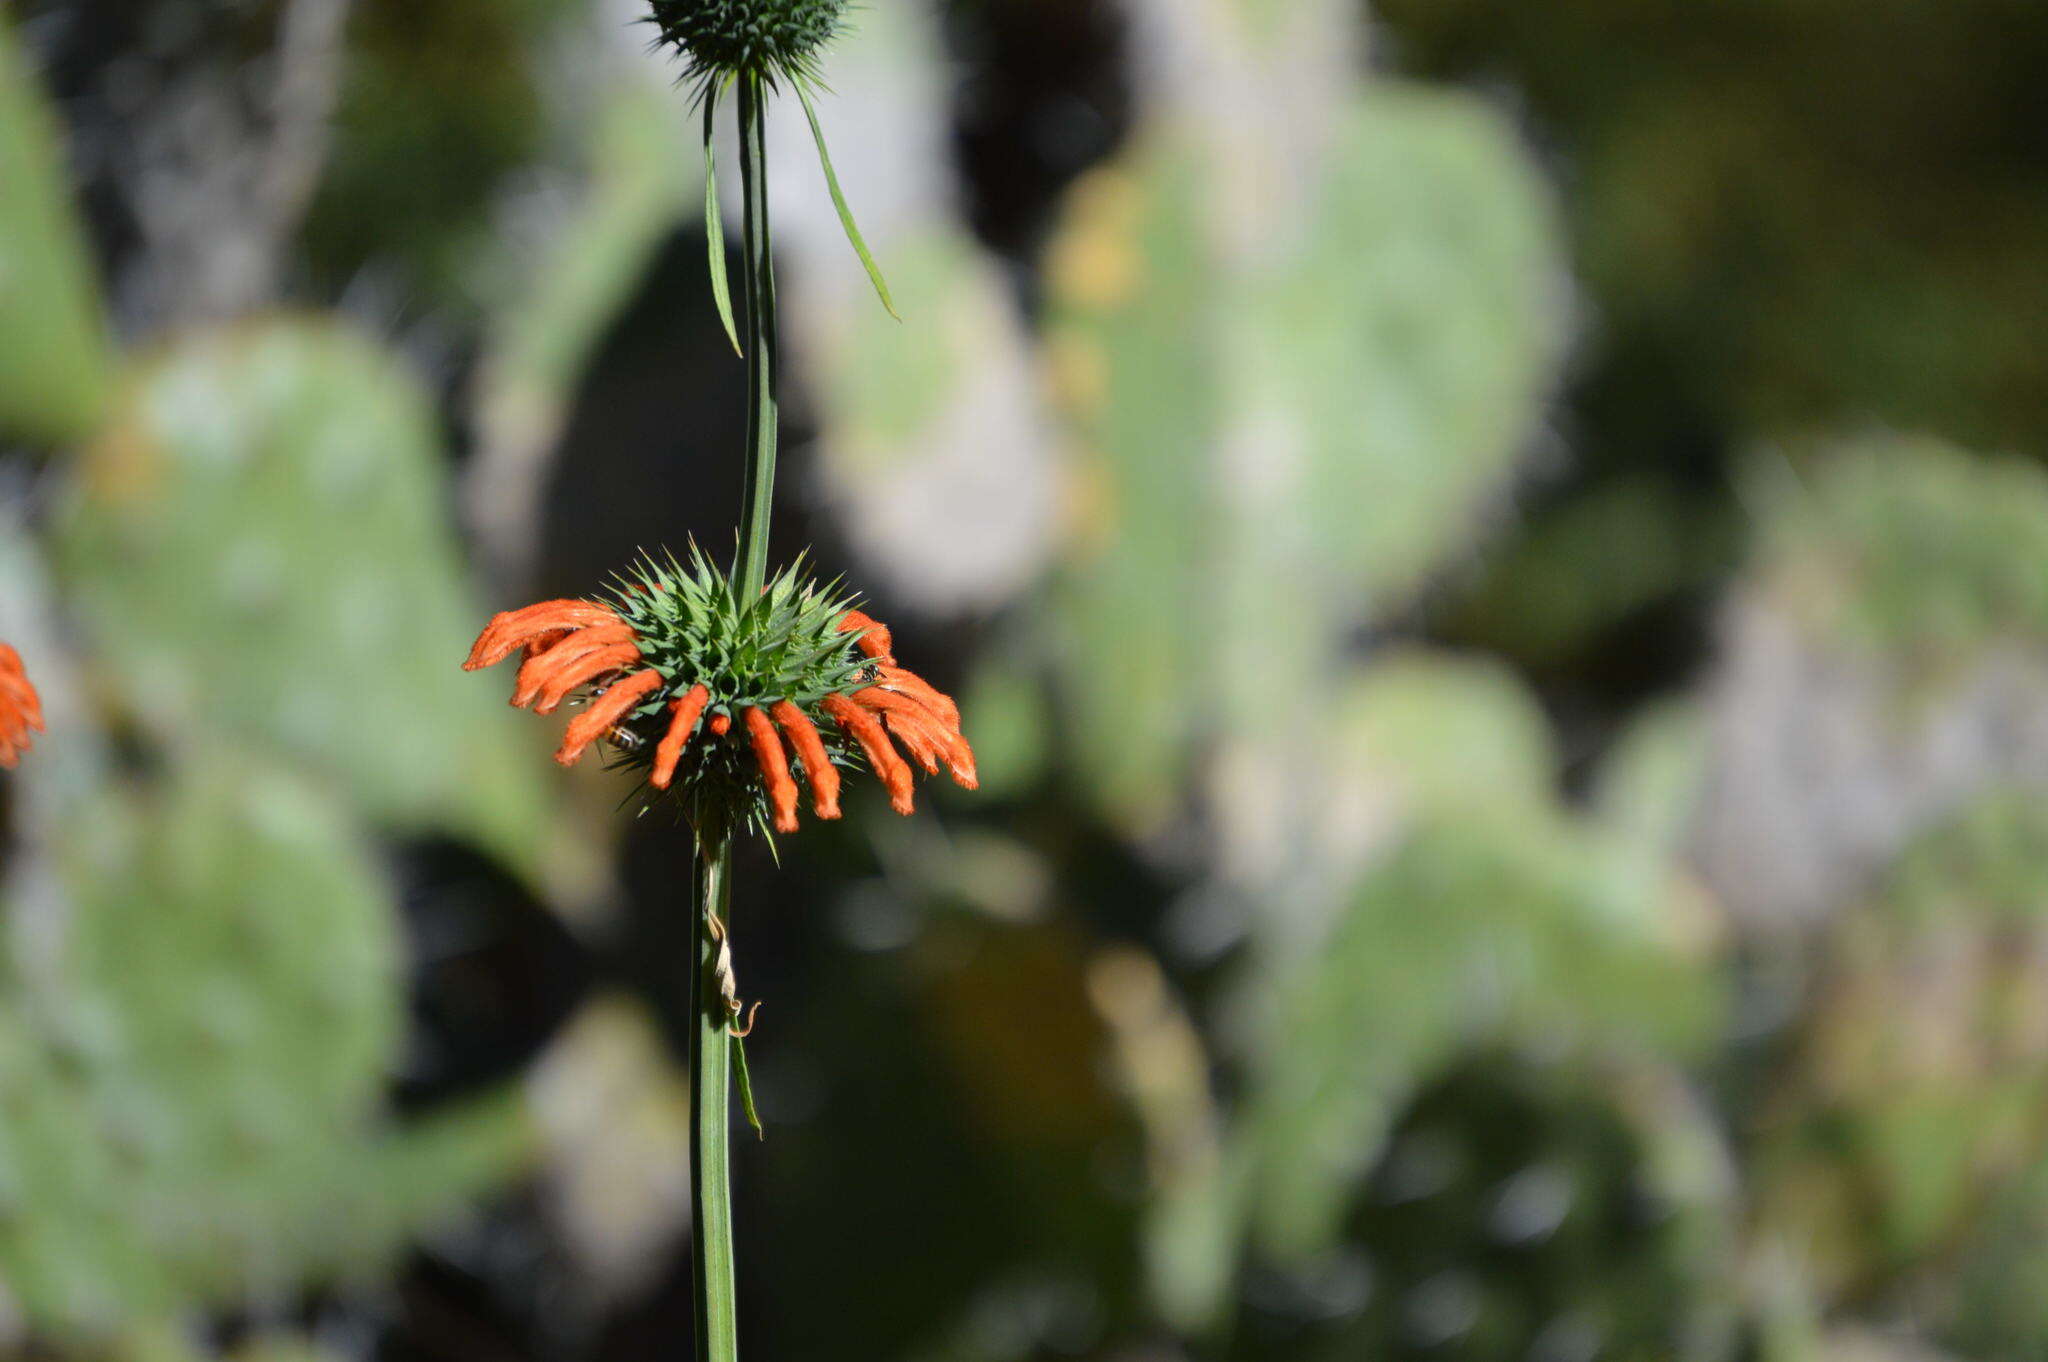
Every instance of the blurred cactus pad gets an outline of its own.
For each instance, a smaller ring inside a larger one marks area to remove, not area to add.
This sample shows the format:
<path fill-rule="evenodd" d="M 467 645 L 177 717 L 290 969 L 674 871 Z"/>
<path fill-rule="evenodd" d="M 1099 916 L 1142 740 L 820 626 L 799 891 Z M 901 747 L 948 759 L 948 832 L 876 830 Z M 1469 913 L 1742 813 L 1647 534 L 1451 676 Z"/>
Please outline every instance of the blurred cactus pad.
<path fill-rule="evenodd" d="M 329 800 L 246 754 L 213 753 L 147 789 L 116 796 L 79 823 L 58 854 L 71 908 L 53 935 L 13 920 L 0 1029 L 0 1278 L 30 1321 L 60 1337 L 104 1344 L 151 1320 L 172 1321 L 195 1300 L 227 1301 L 370 1273 L 418 1227 L 448 1213 L 517 1163 L 523 1138 L 515 1110 L 484 1106 L 402 1132 L 381 1116 L 381 1092 L 403 1022 L 396 941 L 377 865 Z"/>
<path fill-rule="evenodd" d="M 1225 246 L 1246 206 L 1230 197 L 1221 154 L 1186 127 L 1165 123 L 1079 186 L 1048 263 L 1051 371 L 1074 446 L 1071 564 L 1062 582 L 1069 686 L 1093 776 L 1120 815 L 1151 821 L 1186 773 L 1174 750 L 1222 714 L 1209 661 L 1224 651 L 1258 688 L 1290 691 L 1327 666 L 1334 640 L 1346 630 L 1400 610 L 1433 575 L 1455 563 L 1482 510 L 1501 495 L 1530 435 L 1559 350 L 1562 256 L 1548 197 L 1503 124 L 1474 101 L 1387 83 L 1331 113 L 1299 220 L 1258 222 L 1255 246 Z"/>
<path fill-rule="evenodd" d="M 438 442 L 425 396 L 388 357 L 341 325 L 280 319 L 197 336 L 138 366 L 108 426 L 84 452 L 56 541 L 57 558 L 104 653 L 120 660 L 110 676 L 140 721 L 170 738 L 217 734 L 257 741 L 310 763 L 343 786 L 365 811 L 390 825 L 476 834 L 517 857 L 541 796 L 502 709 L 450 671 L 445 654 L 476 619 L 442 510 Z"/>

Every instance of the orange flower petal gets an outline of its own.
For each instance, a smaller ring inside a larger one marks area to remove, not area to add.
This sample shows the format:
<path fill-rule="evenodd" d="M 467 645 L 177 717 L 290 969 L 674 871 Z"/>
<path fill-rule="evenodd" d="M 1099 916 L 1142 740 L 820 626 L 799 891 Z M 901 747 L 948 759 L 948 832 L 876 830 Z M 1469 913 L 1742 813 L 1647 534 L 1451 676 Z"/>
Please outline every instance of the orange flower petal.
<path fill-rule="evenodd" d="M 0 767 L 12 769 L 32 744 L 32 732 L 44 731 L 44 722 L 39 696 L 28 679 L 18 654 L 11 646 L 0 644 Z"/>
<path fill-rule="evenodd" d="M 660 687 L 664 683 L 659 672 L 649 667 L 613 685 L 569 724 L 561 746 L 555 755 L 555 760 L 565 766 L 574 764 L 588 747 L 634 709 L 646 695 Z"/>
<path fill-rule="evenodd" d="M 480 634 L 463 665 L 464 670 L 475 670 L 494 665 L 528 642 L 543 634 L 564 629 L 618 622 L 617 615 L 605 606 L 581 600 L 552 600 L 537 603 L 519 610 L 497 614 Z"/>
<path fill-rule="evenodd" d="M 519 646 L 523 659 L 529 661 L 578 631 L 577 628 L 557 628 L 528 640 Z"/>
<path fill-rule="evenodd" d="M 841 633 L 848 633 L 857 630 L 864 630 L 856 645 L 863 654 L 874 659 L 893 661 L 893 636 L 889 629 L 861 611 L 853 610 L 840 617 L 837 628 Z"/>
<path fill-rule="evenodd" d="M 938 761 L 947 746 L 939 734 L 942 730 L 935 717 L 923 704 L 909 697 L 875 685 L 854 693 L 855 702 L 890 718 L 889 731 L 899 739 L 928 773 L 937 773 Z"/>
<path fill-rule="evenodd" d="M 533 710 L 536 714 L 548 714 L 555 711 L 571 692 L 608 672 L 623 669 L 641 660 L 637 646 L 631 643 L 621 643 L 608 646 L 580 657 L 557 669 L 543 685 Z"/>
<path fill-rule="evenodd" d="M 901 815 L 908 815 L 914 811 L 914 781 L 912 771 L 896 751 L 876 716 L 841 694 L 824 697 L 822 708 L 861 746 L 876 774 L 890 794 L 892 808 Z"/>
<path fill-rule="evenodd" d="M 978 773 L 972 751 L 962 734 L 942 723 L 925 703 L 879 685 L 854 693 L 854 702 L 887 715 L 889 732 L 898 739 L 928 773 L 937 773 L 939 760 L 943 760 L 957 783 L 968 789 L 978 788 Z"/>
<path fill-rule="evenodd" d="M 709 691 L 701 683 L 695 685 L 681 698 L 671 701 L 669 708 L 672 717 L 667 730 L 657 750 L 650 782 L 655 788 L 665 790 L 669 787 L 687 741 L 709 700 Z"/>
<path fill-rule="evenodd" d="M 899 713 L 884 713 L 883 719 L 886 730 L 918 766 L 928 775 L 936 775 L 940 770 L 944 747 L 932 736 L 925 720 Z"/>
<path fill-rule="evenodd" d="M 961 723 L 959 710 L 953 700 L 916 674 L 898 666 L 884 665 L 881 670 L 880 686 L 920 701 L 936 715 L 947 728 L 958 731 Z"/>
<path fill-rule="evenodd" d="M 768 716 L 756 706 L 746 706 L 742 713 L 752 747 L 763 775 L 769 797 L 775 831 L 782 833 L 793 833 L 798 829 L 797 813 L 798 789 L 789 769 L 782 745 Z"/>
<path fill-rule="evenodd" d="M 27 726 L 39 732 L 44 731 L 44 719 L 39 697 L 35 689 L 24 676 L 12 676 L 0 675 L 0 706 L 10 707 L 19 713 Z"/>
<path fill-rule="evenodd" d="M 585 627 L 571 631 L 554 645 L 532 656 L 521 666 L 515 685 L 515 692 L 511 702 L 514 707 L 523 707 L 532 702 L 552 675 L 562 667 L 599 649 L 633 641 L 633 631 L 623 623 Z"/>
<path fill-rule="evenodd" d="M 816 728 L 800 708 L 786 698 L 771 707 L 771 714 L 803 764 L 806 779 L 812 791 L 815 813 L 821 819 L 829 820 L 841 818 L 839 803 L 840 779 Z"/>

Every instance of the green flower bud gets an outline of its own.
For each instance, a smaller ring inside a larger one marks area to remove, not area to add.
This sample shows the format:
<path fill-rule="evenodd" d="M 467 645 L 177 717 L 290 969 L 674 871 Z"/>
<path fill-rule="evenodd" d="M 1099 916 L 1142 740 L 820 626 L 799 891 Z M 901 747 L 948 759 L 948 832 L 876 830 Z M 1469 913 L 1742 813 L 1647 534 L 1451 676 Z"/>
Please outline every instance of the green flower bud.
<path fill-rule="evenodd" d="M 652 19 L 659 29 L 661 43 L 674 47 L 688 62 L 690 79 L 720 80 L 729 75 L 756 74 L 770 81 L 815 77 L 820 52 L 841 30 L 847 0 L 651 0 Z"/>

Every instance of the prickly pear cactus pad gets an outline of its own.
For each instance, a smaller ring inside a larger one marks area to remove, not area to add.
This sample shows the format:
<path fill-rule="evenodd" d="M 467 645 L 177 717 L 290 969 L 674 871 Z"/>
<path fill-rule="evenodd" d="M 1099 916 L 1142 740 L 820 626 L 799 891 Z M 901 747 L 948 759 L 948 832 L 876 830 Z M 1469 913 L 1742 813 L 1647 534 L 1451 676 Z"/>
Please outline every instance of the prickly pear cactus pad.
<path fill-rule="evenodd" d="M 1275 1332 L 1286 1346 L 1256 1350 L 1259 1356 L 1346 1362 L 1368 1357 L 1393 1362 L 1527 1362 L 1531 1359 L 1723 1359 L 1729 1356 L 1730 1314 L 1716 1300 L 1730 1285 L 1718 1275 L 1735 1241 L 1736 1205 L 1712 1164 L 1694 1152 L 1714 1138 L 1673 1073 L 1586 1065 L 1505 1051 L 1470 1056 L 1424 1086 L 1397 1116 L 1384 1153 L 1348 1209 L 1346 1255 L 1338 1269 L 1307 1279 L 1306 1301 L 1337 1301 L 1312 1323 L 1260 1319 L 1247 1333 Z"/>
<path fill-rule="evenodd" d="M 1678 887 L 1672 874 L 1547 808 L 1500 806 L 1426 816 L 1379 864 L 1361 875 L 1342 918 L 1279 986 L 1277 1030 L 1287 1040 L 1272 1057 L 1250 1113 L 1260 1154 L 1254 1217 L 1264 1243 L 1279 1256 L 1314 1255 L 1330 1246 L 1340 1199 L 1381 1147 L 1395 1105 L 1460 1051 L 1505 1039 L 1566 1049 L 1614 1045 L 1651 1054 L 1686 1055 L 1701 1046 L 1721 1008 L 1718 983 L 1696 968 L 1699 945 L 1679 935 L 1667 903 Z"/>
<path fill-rule="evenodd" d="M 89 1343 L 205 1303 L 231 1303 L 378 1270 L 407 1238 L 513 1168 L 522 1154 L 518 1111 L 489 1099 L 398 1128 L 382 1109 L 403 1019 L 397 940 L 386 887 L 345 815 L 318 790 L 241 751 L 175 767 L 151 789 L 106 791 L 93 818 L 74 820 L 60 854 L 65 904 L 55 921 L 15 920 L 0 974 L 0 1282 L 39 1333 Z"/>
<path fill-rule="evenodd" d="M 1976 659 L 1987 646 L 2048 640 L 2048 576 L 2035 567 L 2048 559 L 2048 478 L 2034 461 L 1978 456 L 1936 439 L 1892 437 L 1855 440 L 1815 451 L 1799 484 L 1768 474 L 1783 465 L 1762 462 L 1752 479 L 1768 514 L 1758 575 L 1766 593 L 1821 641 L 1888 658 L 1907 668 L 1953 673 Z"/>
<path fill-rule="evenodd" d="M 2048 1153 L 2039 1096 L 2048 1078 L 2048 1045 L 2037 1002 L 2048 987 L 2048 923 L 2039 888 L 2048 877 L 2048 797 L 2005 791 L 1980 799 L 1919 837 L 1879 876 L 1871 897 L 1829 925 L 1811 1005 L 1800 1019 L 1759 1128 L 1768 1132 L 1754 1160 L 1769 1218 L 1824 1289 L 1858 1293 L 1936 1267 L 1962 1247 L 1974 1252 L 1988 1236 L 2011 1236 L 2025 1223 L 2037 1249 L 2045 1203 L 2036 1171 Z M 1950 1329 L 1966 1322 L 1977 1343 L 1970 1356 L 2033 1356 L 2048 1340 L 2038 1317 L 2024 1333 L 1994 1338 L 1991 1315 L 1950 1316 Z M 2003 1300 L 1996 1315 L 2009 1317 L 2017 1300 Z"/>
<path fill-rule="evenodd" d="M 78 216 L 64 188 L 55 118 L 45 104 L 9 16 L 0 13 L 0 181 L 7 189 L 0 197 L 0 436 L 49 441 L 72 440 L 88 434 L 98 419 L 111 382 L 113 358 L 100 314 L 102 306 Z"/>
<path fill-rule="evenodd" d="M 1187 751 L 1226 725 L 1208 662 L 1219 618 L 1229 618 L 1233 676 L 1240 690 L 1289 695 L 1309 688 L 1349 629 L 1386 617 L 1464 553 L 1487 505 L 1501 497 L 1535 427 L 1561 351 L 1564 257 L 1546 190 L 1509 128 L 1475 100 L 1391 85 L 1354 101 L 1334 123 L 1301 219 L 1263 223 L 1257 251 L 1227 251 L 1213 157 L 1187 129 L 1164 123 L 1078 187 L 1048 257 L 1049 375 L 1073 442 L 1062 659 L 1087 774 L 1108 807 L 1138 830 L 1158 824 L 1184 777 Z M 1284 705 L 1228 720 L 1231 725 L 1272 723 Z"/>
<path fill-rule="evenodd" d="M 0 1216 L 0 1277 L 34 1286 L 24 1308 L 72 1327 L 106 1326 L 156 1305 L 160 1294 L 290 1282 L 302 1263 L 302 1230 L 335 1203 L 348 1152 L 372 1119 L 399 1025 L 396 942 L 382 887 L 335 809 L 301 784 L 251 763 L 214 759 L 147 795 L 119 795 L 74 825 L 62 868 L 72 901 L 53 960 L 21 941 L 5 993 L 20 1005 L 6 1042 L 44 1068 L 48 1088 L 0 1095 L 36 1118 L 0 1123 L 0 1185 L 13 1189 L 15 1215 Z M 40 1229 L 69 1222 L 76 1258 L 44 1256 Z M 36 957 L 33 976 L 15 972 Z"/>
<path fill-rule="evenodd" d="M 111 428 L 87 453 L 58 529 L 58 560 L 107 663 L 106 683 L 153 731 L 174 742 L 220 733 L 286 753 L 340 782 L 376 816 L 404 826 L 441 826 L 486 837 L 517 860 L 529 859 L 540 799 L 537 767 L 524 757 L 502 708 L 449 674 L 442 657 L 471 619 L 455 544 L 440 510 L 446 500 L 430 412 L 419 388 L 387 357 L 343 326 L 302 321 L 264 321 L 182 340 L 139 373 Z"/>

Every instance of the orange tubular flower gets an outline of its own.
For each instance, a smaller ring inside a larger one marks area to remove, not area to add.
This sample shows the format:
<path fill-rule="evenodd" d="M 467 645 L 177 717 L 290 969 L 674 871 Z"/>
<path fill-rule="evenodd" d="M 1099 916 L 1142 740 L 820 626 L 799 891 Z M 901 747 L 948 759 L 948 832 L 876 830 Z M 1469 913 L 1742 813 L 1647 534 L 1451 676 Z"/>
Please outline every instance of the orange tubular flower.
<path fill-rule="evenodd" d="M 685 745 L 710 698 L 707 688 L 700 683 L 693 685 L 683 697 L 670 702 L 668 708 L 672 718 L 658 748 L 655 763 L 650 776 L 650 783 L 658 790 L 668 790 Z"/>
<path fill-rule="evenodd" d="M 532 703 L 551 679 L 565 667 L 605 648 L 633 643 L 631 629 L 621 624 L 586 627 L 570 632 L 550 643 L 527 644 L 527 659 L 519 670 L 513 704 L 520 708 Z"/>
<path fill-rule="evenodd" d="M 891 744 L 880 720 L 845 696 L 835 694 L 824 697 L 823 707 L 845 731 L 857 741 L 890 795 L 892 807 L 897 813 L 907 816 L 914 811 L 913 773 Z"/>
<path fill-rule="evenodd" d="M 639 648 L 631 641 L 598 648 L 578 656 L 556 668 L 541 685 L 533 712 L 547 714 L 554 712 L 567 697 L 581 686 L 594 683 L 601 677 L 641 661 Z"/>
<path fill-rule="evenodd" d="M 781 700 L 772 707 L 771 714 L 801 761 L 806 779 L 812 790 L 814 811 L 820 819 L 833 820 L 842 816 L 838 804 L 840 781 L 818 730 L 801 708 L 788 700 Z"/>
<path fill-rule="evenodd" d="M 957 731 L 961 722 L 959 710 L 951 698 L 938 691 L 922 678 L 898 666 L 885 665 L 881 667 L 881 688 L 913 699 L 924 705 L 946 727 Z"/>
<path fill-rule="evenodd" d="M 892 632 L 860 610 L 848 610 L 838 621 L 837 628 L 844 633 L 862 631 L 856 645 L 865 656 L 889 664 L 894 664 Z"/>
<path fill-rule="evenodd" d="M 782 745 L 768 716 L 759 707 L 748 705 L 742 712 L 752 746 L 765 782 L 777 832 L 792 833 L 797 830 L 798 788 L 790 772 Z"/>
<path fill-rule="evenodd" d="M 622 764 L 642 768 L 652 789 L 675 792 L 692 818 L 727 828 L 738 820 L 786 834 L 798 827 L 799 773 L 819 819 L 840 818 L 841 766 L 869 765 L 899 814 L 914 811 L 913 771 L 903 754 L 932 774 L 945 765 L 959 784 L 973 789 L 979 780 L 954 701 L 896 662 L 889 629 L 791 570 L 778 575 L 755 601 L 738 602 L 726 576 L 698 553 L 688 569 L 671 559 L 645 561 L 604 601 L 554 600 L 497 615 L 482 632 L 464 665 L 470 671 L 522 655 L 511 703 L 546 714 L 583 691 L 586 707 L 569 725 L 556 760 L 572 766 L 597 739 L 610 737 Z"/>
<path fill-rule="evenodd" d="M 9 645 L 0 642 L 0 768 L 14 768 L 33 742 L 32 734 L 44 731 L 44 720 L 39 696 L 27 677 L 18 653 Z"/>
<path fill-rule="evenodd" d="M 556 752 L 556 761 L 565 766 L 574 764 L 592 742 L 616 726 L 645 696 L 661 687 L 662 677 L 659 671 L 649 668 L 611 686 L 568 726 L 562 746 Z"/>
<path fill-rule="evenodd" d="M 580 628 L 619 622 L 615 613 L 605 606 L 580 600 L 557 600 L 538 603 L 518 611 L 499 613 L 480 635 L 464 665 L 464 670 L 475 670 L 497 664 L 516 650 L 544 640 L 552 642 Z"/>
<path fill-rule="evenodd" d="M 978 776 L 970 747 L 957 727 L 943 719 L 937 709 L 894 685 L 875 685 L 853 693 L 853 702 L 883 715 L 889 732 L 900 740 L 928 773 L 936 773 L 942 759 L 957 783 L 968 789 L 978 788 Z M 912 678 L 929 690 L 920 678 Z"/>

